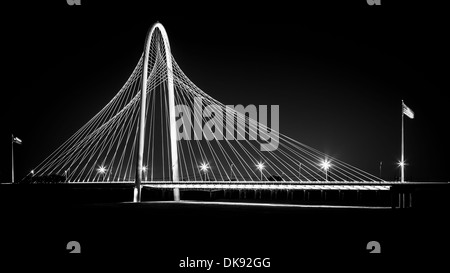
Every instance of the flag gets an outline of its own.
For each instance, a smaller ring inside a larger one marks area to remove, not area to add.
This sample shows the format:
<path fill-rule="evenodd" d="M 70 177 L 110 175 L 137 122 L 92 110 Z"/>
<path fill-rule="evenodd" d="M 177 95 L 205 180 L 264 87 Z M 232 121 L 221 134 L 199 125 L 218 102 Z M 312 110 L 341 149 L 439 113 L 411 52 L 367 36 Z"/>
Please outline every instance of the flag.
<path fill-rule="evenodd" d="M 17 144 L 22 144 L 22 140 L 16 137 L 15 138 L 14 136 L 12 141 Z"/>
<path fill-rule="evenodd" d="M 409 117 L 409 118 L 414 119 L 414 112 L 402 102 L 403 114 L 404 114 Z"/>

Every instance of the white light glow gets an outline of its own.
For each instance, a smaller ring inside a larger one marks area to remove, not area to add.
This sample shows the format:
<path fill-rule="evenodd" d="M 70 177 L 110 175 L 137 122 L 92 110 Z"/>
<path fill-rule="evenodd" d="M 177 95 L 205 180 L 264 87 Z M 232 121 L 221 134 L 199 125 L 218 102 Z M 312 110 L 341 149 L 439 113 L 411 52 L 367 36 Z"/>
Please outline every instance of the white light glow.
<path fill-rule="evenodd" d="M 106 173 L 107 170 L 105 166 L 101 165 L 97 170 L 98 173 L 102 174 Z"/>
<path fill-rule="evenodd" d="M 331 166 L 331 164 L 329 160 L 327 159 L 323 160 L 320 164 L 321 168 L 325 170 L 328 170 Z"/>
<path fill-rule="evenodd" d="M 259 163 L 255 166 L 259 169 L 258 170 L 262 171 L 265 167 L 264 163 L 260 162 L 257 162 Z"/>
<path fill-rule="evenodd" d="M 205 172 L 207 172 L 209 168 L 209 164 L 207 163 L 203 163 L 200 165 L 200 169 Z"/>

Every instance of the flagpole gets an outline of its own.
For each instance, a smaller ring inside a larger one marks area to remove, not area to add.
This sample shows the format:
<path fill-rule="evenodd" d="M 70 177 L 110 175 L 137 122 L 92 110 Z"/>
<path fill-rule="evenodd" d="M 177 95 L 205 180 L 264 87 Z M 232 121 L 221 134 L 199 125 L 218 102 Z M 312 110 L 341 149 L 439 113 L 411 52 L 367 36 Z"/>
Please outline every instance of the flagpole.
<path fill-rule="evenodd" d="M 11 147 L 12 155 L 11 153 L 12 167 L 12 183 L 14 183 L 14 149 L 13 151 L 14 143 L 14 137 L 12 133 L 11 143 Z"/>
<path fill-rule="evenodd" d="M 401 170 L 401 182 L 404 182 L 404 168 L 405 164 L 404 159 L 404 103 L 402 99 L 402 117 L 401 122 L 402 120 L 401 138 L 401 166 L 400 164 Z"/>

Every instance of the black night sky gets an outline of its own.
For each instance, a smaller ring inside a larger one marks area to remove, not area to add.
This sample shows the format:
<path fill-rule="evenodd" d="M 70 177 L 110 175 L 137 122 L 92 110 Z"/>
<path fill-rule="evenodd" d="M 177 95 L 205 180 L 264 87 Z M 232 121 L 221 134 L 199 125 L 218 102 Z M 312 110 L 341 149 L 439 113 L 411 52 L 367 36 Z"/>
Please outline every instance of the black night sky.
<path fill-rule="evenodd" d="M 280 105 L 280 132 L 375 175 L 379 173 L 379 161 L 383 162 L 382 179 L 397 180 L 400 172 L 395 163 L 400 159 L 401 123 L 401 99 L 415 112 L 415 120 L 405 118 L 405 137 L 406 179 L 412 181 L 449 181 L 448 161 L 448 89 L 447 85 L 448 31 L 439 7 L 429 7 L 427 3 L 392 6 L 386 0 L 381 7 L 368 6 L 365 0 L 312 6 L 300 5 L 295 6 L 281 5 L 242 6 L 236 3 L 225 6 L 210 5 L 203 9 L 197 7 L 142 5 L 134 6 L 128 1 L 99 1 L 95 4 L 82 0 L 82 6 L 68 6 L 65 2 L 24 4 L 3 9 L 12 16 L 2 19 L 3 70 L 2 107 L 5 111 L 1 128 L 1 156 L 0 183 L 11 182 L 11 133 L 23 140 L 23 145 L 15 145 L 16 180 L 20 180 L 99 111 L 120 89 L 134 68 L 143 50 L 146 32 L 154 22 L 160 21 L 167 30 L 173 55 L 183 71 L 198 87 L 225 104 Z"/>

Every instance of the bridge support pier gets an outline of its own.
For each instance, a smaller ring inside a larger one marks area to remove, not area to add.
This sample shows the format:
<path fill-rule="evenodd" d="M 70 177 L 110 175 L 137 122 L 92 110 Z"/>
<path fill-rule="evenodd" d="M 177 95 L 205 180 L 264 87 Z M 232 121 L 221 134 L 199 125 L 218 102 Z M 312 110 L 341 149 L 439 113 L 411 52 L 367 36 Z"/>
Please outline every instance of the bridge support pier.
<path fill-rule="evenodd" d="M 412 192 L 397 192 L 391 194 L 391 204 L 393 209 L 397 208 L 397 207 L 401 209 L 402 208 L 412 208 L 412 198 L 413 200 Z"/>
<path fill-rule="evenodd" d="M 411 208 L 412 206 L 412 195 L 411 193 L 399 192 L 392 192 L 391 195 L 391 205 L 392 209 L 393 209 L 400 208 L 398 209 L 407 208 Z"/>
<path fill-rule="evenodd" d="M 403 208 L 412 208 L 412 192 L 404 192 L 406 193 L 402 193 L 402 204 Z"/>
<path fill-rule="evenodd" d="M 326 191 L 322 190 L 320 191 L 321 193 L 321 202 L 326 201 Z"/>
<path fill-rule="evenodd" d="M 180 201 L 180 189 L 178 188 L 174 188 L 173 191 L 174 201 Z"/>
<path fill-rule="evenodd" d="M 289 200 L 293 200 L 294 198 L 293 199 L 294 193 L 294 191 L 288 190 L 287 191 L 287 199 Z"/>
<path fill-rule="evenodd" d="M 133 198 L 133 202 L 141 202 L 141 185 L 137 185 L 134 187 Z"/>

